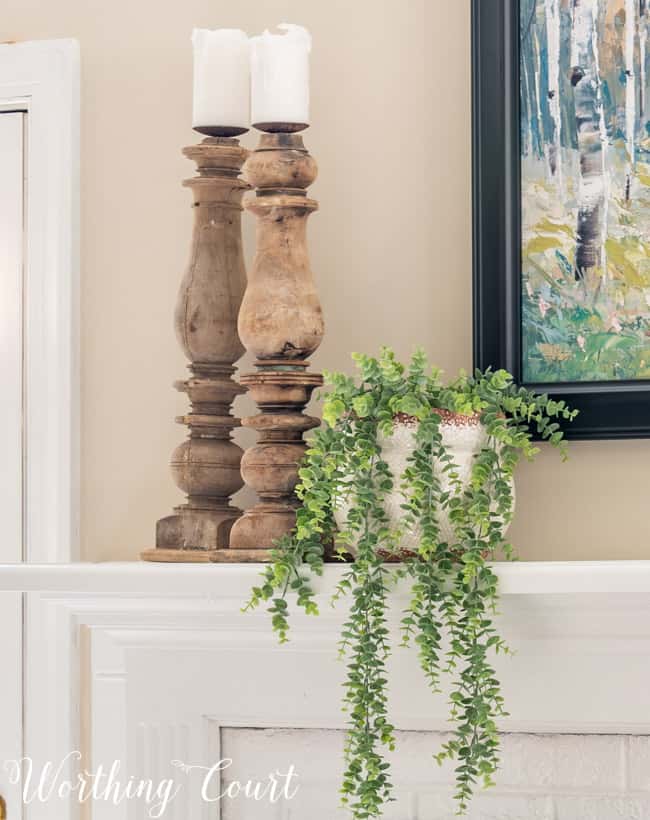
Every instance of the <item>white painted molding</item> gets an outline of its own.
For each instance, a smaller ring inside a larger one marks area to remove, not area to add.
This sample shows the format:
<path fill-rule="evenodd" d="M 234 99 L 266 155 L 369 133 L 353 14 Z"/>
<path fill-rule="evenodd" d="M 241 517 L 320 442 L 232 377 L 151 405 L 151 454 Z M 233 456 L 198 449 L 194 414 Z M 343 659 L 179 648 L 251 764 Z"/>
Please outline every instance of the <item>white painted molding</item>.
<path fill-rule="evenodd" d="M 75 40 L 52 40 L 0 45 L 0 107 L 13 106 L 28 113 L 26 156 L 28 191 L 26 214 L 27 249 L 24 282 L 24 372 L 27 403 L 25 410 L 26 473 L 25 480 L 25 557 L 27 561 L 68 561 L 78 557 L 79 521 L 79 74 L 79 46 Z"/>

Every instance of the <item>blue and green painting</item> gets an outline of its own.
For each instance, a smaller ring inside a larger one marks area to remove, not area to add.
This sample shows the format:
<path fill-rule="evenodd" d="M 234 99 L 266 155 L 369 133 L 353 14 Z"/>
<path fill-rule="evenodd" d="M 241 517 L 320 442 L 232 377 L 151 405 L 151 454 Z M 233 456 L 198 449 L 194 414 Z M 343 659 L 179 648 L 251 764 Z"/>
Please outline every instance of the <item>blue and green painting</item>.
<path fill-rule="evenodd" d="M 650 0 L 520 0 L 520 84 L 522 216 L 522 371 L 527 383 L 591 382 L 650 379 L 650 49 Z"/>

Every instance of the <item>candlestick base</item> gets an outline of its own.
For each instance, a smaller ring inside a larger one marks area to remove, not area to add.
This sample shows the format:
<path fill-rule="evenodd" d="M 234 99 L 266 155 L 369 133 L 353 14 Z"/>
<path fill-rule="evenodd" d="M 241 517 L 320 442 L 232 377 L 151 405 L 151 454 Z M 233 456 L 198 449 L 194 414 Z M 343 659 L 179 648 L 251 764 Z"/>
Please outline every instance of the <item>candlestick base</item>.
<path fill-rule="evenodd" d="M 188 550 L 152 548 L 141 552 L 140 556 L 141 560 L 149 562 L 178 563 L 268 563 L 272 561 L 271 550 L 259 549 L 235 549 L 205 550 Z"/>
<path fill-rule="evenodd" d="M 291 531 L 295 525 L 298 502 L 294 494 L 300 464 L 307 449 L 303 434 L 321 423 L 318 418 L 302 414 L 314 389 L 322 385 L 322 375 L 303 372 L 309 362 L 292 363 L 285 361 L 280 371 L 277 361 L 272 363 L 257 361 L 258 372 L 242 376 L 241 381 L 262 411 L 259 415 L 243 419 L 241 424 L 259 432 L 258 443 L 247 450 L 242 459 L 241 467 L 243 480 L 256 491 L 261 501 L 235 522 L 230 534 L 230 548 L 237 550 L 269 550 L 277 540 Z"/>
<path fill-rule="evenodd" d="M 272 550 L 258 548 L 254 549 L 239 549 L 229 548 L 227 549 L 217 550 L 210 553 L 210 563 L 268 563 L 272 561 Z"/>
<path fill-rule="evenodd" d="M 157 547 L 144 550 L 140 554 L 140 559 L 147 562 L 174 563 L 211 563 L 211 556 L 214 551 L 172 548 L 166 549 Z"/>

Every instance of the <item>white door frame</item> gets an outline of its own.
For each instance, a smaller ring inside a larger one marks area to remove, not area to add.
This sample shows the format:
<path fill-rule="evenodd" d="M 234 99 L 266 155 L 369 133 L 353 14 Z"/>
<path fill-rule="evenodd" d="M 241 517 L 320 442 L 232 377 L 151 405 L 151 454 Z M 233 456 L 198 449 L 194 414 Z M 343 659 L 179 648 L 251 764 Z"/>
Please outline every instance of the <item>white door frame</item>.
<path fill-rule="evenodd" d="M 7 112 L 0 106 L 0 371 L 3 386 L 0 407 L 0 452 L 3 456 L 0 471 L 0 502 L 2 506 L 3 534 L 0 554 L 5 562 L 23 561 L 23 443 L 22 438 L 23 416 L 23 358 L 22 319 L 24 248 L 24 223 L 25 201 L 24 170 L 25 114 L 13 107 Z"/>
<path fill-rule="evenodd" d="M 25 404 L 23 414 L 25 453 L 24 494 L 24 561 L 49 563 L 74 560 L 79 554 L 79 98 L 79 44 L 72 39 L 0 44 L 0 108 L 15 107 L 27 112 L 27 136 L 25 154 L 27 173 L 26 237 L 23 298 L 24 386 Z"/>
<path fill-rule="evenodd" d="M 24 173 L 25 114 L 13 107 L 8 113 L 0 106 L 0 370 L 3 386 L 0 408 L 0 502 L 2 506 L 3 526 L 0 553 L 7 562 L 20 562 L 23 558 L 23 400 L 22 395 L 23 363 L 22 312 L 25 196 Z M 21 592 L 8 592 L 0 595 L 0 657 L 3 663 L 0 678 L 0 761 L 21 751 L 23 740 L 23 724 L 20 706 L 22 702 L 22 645 L 23 603 Z M 10 816 L 19 816 L 20 806 L 19 790 L 0 774 L 0 793 L 6 802 Z"/>
<path fill-rule="evenodd" d="M 23 165 L 25 172 L 23 219 L 22 280 L 6 297 L 5 312 L 19 320 L 5 325 L 13 334 L 22 333 L 22 340 L 14 340 L 21 353 L 22 403 L 15 411 L 22 423 L 22 446 L 11 463 L 6 459 L 7 481 L 17 483 L 20 494 L 0 493 L 0 517 L 16 516 L 16 504 L 22 504 L 22 520 L 14 524 L 22 537 L 7 544 L 10 550 L 3 560 L 52 563 L 72 560 L 78 556 L 79 522 L 79 48 L 74 40 L 60 40 L 0 45 L 0 111 L 24 111 Z M 0 601 L 0 668 L 4 683 L 0 708 L 0 756 L 20 756 L 24 750 L 24 690 L 30 679 L 29 663 L 22 662 L 25 619 L 21 593 L 4 593 Z M 0 793 L 6 799 L 10 818 L 23 817 L 19 785 L 8 782 L 5 770 L 0 771 Z"/>

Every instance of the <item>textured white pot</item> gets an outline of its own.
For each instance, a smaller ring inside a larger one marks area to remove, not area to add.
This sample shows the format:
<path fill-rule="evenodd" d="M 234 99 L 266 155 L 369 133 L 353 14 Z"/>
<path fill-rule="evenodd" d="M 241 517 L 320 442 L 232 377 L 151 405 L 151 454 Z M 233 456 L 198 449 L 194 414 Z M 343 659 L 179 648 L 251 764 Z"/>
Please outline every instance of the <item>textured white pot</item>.
<path fill-rule="evenodd" d="M 475 457 L 488 442 L 487 432 L 478 415 L 469 416 L 443 411 L 440 429 L 443 444 L 451 456 L 456 468 L 455 472 L 463 489 L 468 486 Z M 402 505 L 405 500 L 399 489 L 400 478 L 407 466 L 409 456 L 413 453 L 416 443 L 417 421 L 396 419 L 392 436 L 380 435 L 379 440 L 383 457 L 390 469 L 395 481 L 395 487 L 385 498 L 385 505 L 391 527 L 397 528 L 401 526 L 405 515 Z M 440 541 L 454 545 L 455 539 L 453 527 L 446 512 L 441 510 L 438 517 L 440 532 Z M 400 545 L 401 551 L 417 551 L 419 544 L 419 528 L 404 528 Z M 450 474 L 442 470 L 442 465 L 435 463 L 434 471 L 440 482 L 442 493 L 451 488 Z M 335 512 L 335 519 L 339 527 L 343 528 L 349 506 L 342 504 Z M 355 555 L 355 547 L 351 544 L 349 551 Z"/>

